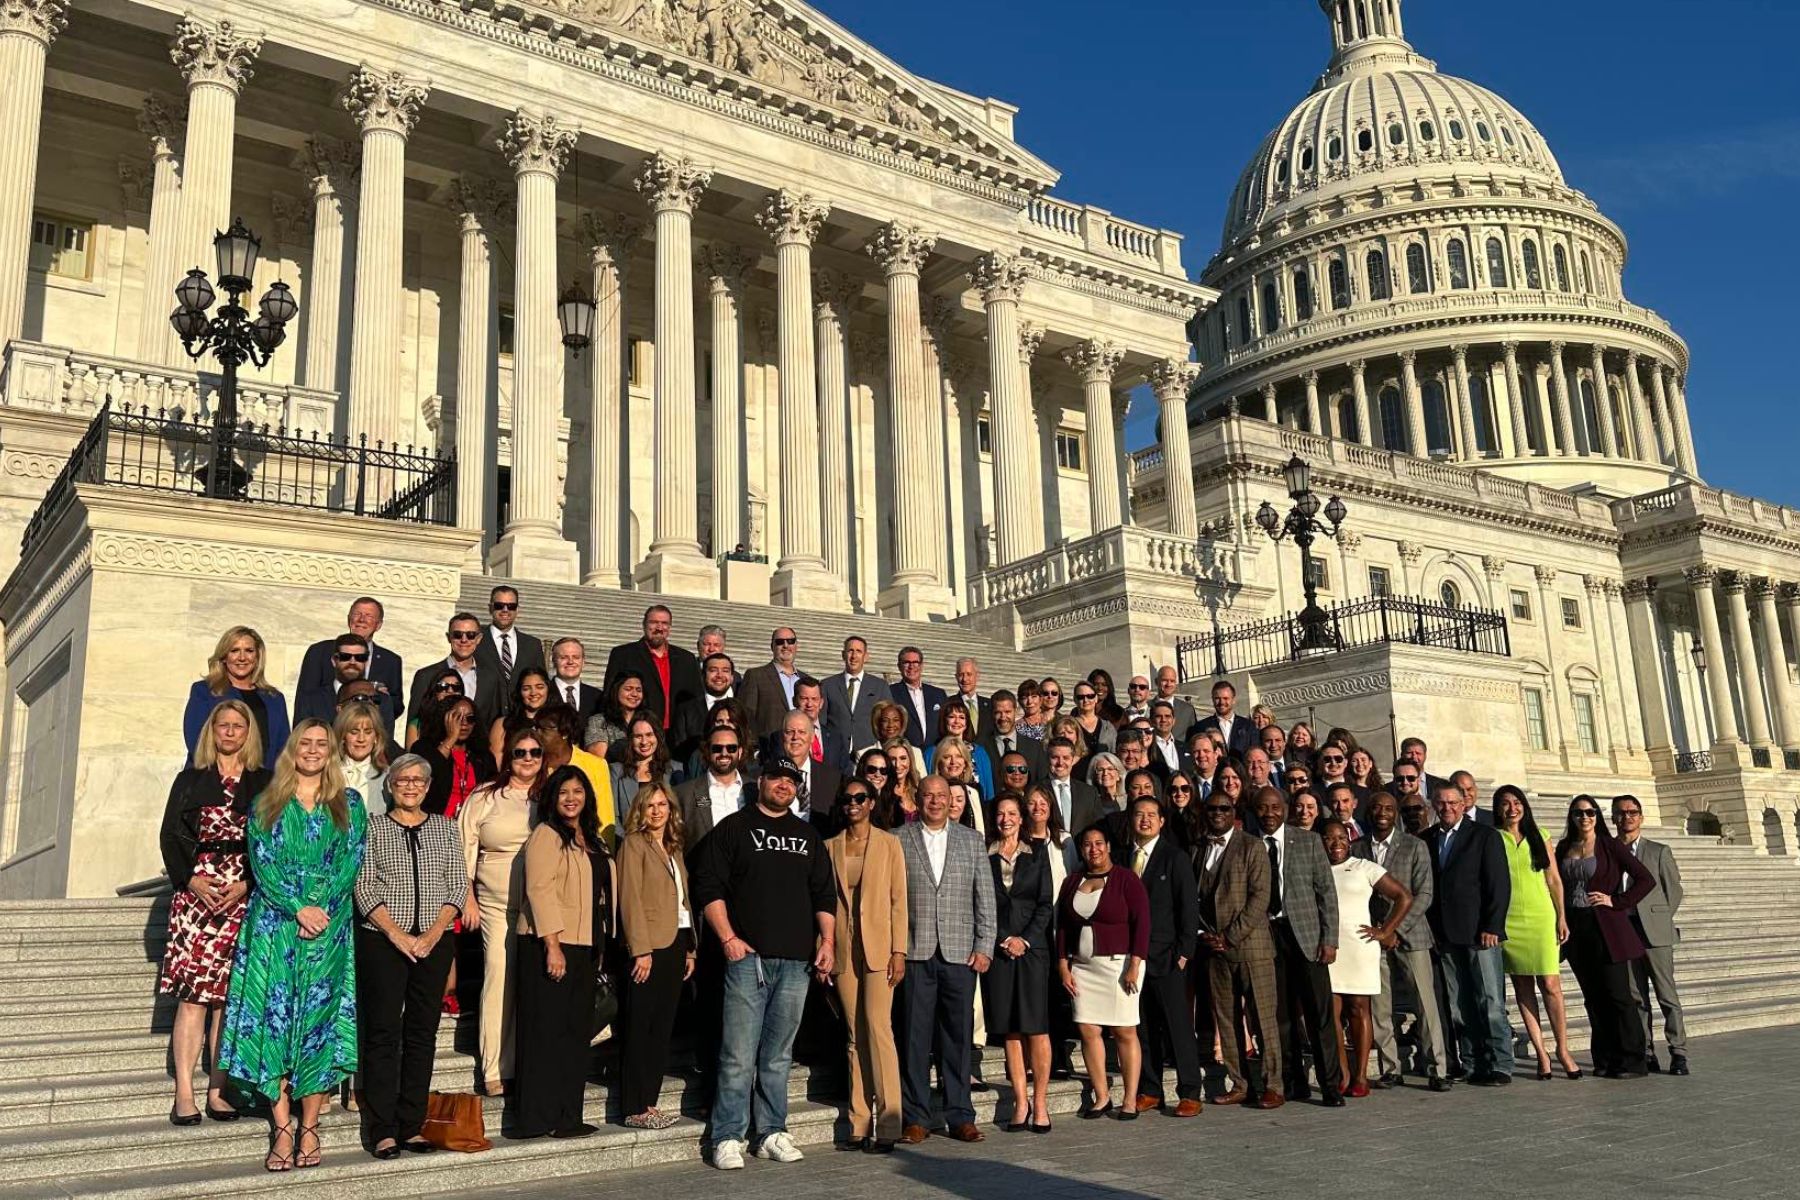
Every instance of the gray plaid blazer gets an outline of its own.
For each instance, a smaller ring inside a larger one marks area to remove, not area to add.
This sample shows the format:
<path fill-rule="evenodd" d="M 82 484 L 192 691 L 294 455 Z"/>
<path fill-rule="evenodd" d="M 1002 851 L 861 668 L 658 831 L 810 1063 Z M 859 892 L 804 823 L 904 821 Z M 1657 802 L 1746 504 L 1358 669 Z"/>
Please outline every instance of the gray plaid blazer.
<path fill-rule="evenodd" d="M 934 883 L 921 822 L 905 825 L 898 833 L 906 865 L 909 920 L 908 960 L 924 961 L 939 953 L 949 963 L 964 963 L 974 952 L 992 958 L 997 934 L 997 908 L 992 873 L 983 839 L 975 830 L 955 822 L 950 822 L 942 880 Z"/>
<path fill-rule="evenodd" d="M 1330 865 L 1318 835 L 1287 825 L 1286 849 L 1282 859 L 1282 909 L 1289 927 L 1301 949 L 1314 958 L 1321 946 L 1337 947 L 1339 927 L 1335 883 L 1331 876 Z M 1267 855 L 1267 843 L 1261 842 L 1262 849 Z"/>
<path fill-rule="evenodd" d="M 1420 839 L 1396 827 L 1386 869 L 1393 878 L 1413 893 L 1413 903 L 1397 932 L 1404 950 L 1430 950 L 1433 945 L 1427 914 L 1431 905 L 1434 885 L 1429 850 Z M 1385 921 L 1392 904 L 1378 894 L 1371 899 L 1371 922 L 1377 924 Z M 1369 835 L 1354 841 L 1351 852 L 1355 856 L 1375 862 L 1375 856 Z"/>

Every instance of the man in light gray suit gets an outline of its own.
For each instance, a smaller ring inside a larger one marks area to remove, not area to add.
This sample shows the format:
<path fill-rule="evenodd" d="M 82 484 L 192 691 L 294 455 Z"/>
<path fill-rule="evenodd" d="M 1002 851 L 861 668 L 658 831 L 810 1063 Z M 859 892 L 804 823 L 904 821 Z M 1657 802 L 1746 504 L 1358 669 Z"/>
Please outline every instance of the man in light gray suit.
<path fill-rule="evenodd" d="M 1647 948 L 1647 955 L 1630 963 L 1634 994 L 1643 1019 L 1648 1070 L 1660 1071 L 1651 1034 L 1652 1015 L 1649 992 L 1652 986 L 1663 1016 L 1664 1036 L 1670 1055 L 1669 1074 L 1682 1076 L 1689 1075 L 1684 1014 L 1674 975 L 1674 951 L 1680 935 L 1673 921 L 1685 895 L 1676 859 L 1668 846 L 1642 837 L 1643 809 L 1637 797 L 1626 793 L 1613 798 L 1613 816 L 1619 839 L 1656 879 L 1656 887 L 1637 906 L 1631 917 Z"/>
<path fill-rule="evenodd" d="M 918 1144 L 928 1136 L 931 1096 L 930 1061 L 935 1048 L 948 1137 L 964 1142 L 982 1142 L 971 1099 L 970 1074 L 976 976 L 989 969 L 997 933 L 997 903 L 985 846 L 975 829 L 949 821 L 950 787 L 943 775 L 928 775 L 919 786 L 920 820 L 903 827 L 899 834 L 907 871 L 909 927 L 904 995 L 903 1144 Z"/>
<path fill-rule="evenodd" d="M 1427 913 L 1432 903 L 1433 883 L 1429 852 L 1422 841 L 1399 828 L 1398 802 L 1385 791 L 1372 795 L 1366 813 L 1370 831 L 1352 845 L 1352 855 L 1375 862 L 1414 894 L 1412 907 L 1390 944 L 1384 944 L 1381 962 L 1382 986 L 1373 1003 L 1374 1042 L 1380 1073 L 1374 1087 L 1397 1087 L 1403 1080 L 1403 1063 L 1396 1040 L 1393 1015 L 1395 982 L 1403 979 L 1412 992 L 1422 1034 L 1421 1045 L 1431 1091 L 1448 1091 L 1442 1014 L 1437 1001 L 1431 954 L 1432 941 Z M 1371 920 L 1378 926 L 1385 921 L 1392 903 L 1376 895 L 1372 901 Z"/>
<path fill-rule="evenodd" d="M 849 747 L 845 761 L 831 764 L 843 772 L 852 772 L 856 755 L 876 742 L 872 726 L 872 711 L 877 702 L 892 698 L 888 684 L 877 676 L 866 672 L 867 642 L 861 636 L 852 635 L 843 642 L 842 655 L 845 670 L 824 678 L 825 724 L 833 740 Z"/>

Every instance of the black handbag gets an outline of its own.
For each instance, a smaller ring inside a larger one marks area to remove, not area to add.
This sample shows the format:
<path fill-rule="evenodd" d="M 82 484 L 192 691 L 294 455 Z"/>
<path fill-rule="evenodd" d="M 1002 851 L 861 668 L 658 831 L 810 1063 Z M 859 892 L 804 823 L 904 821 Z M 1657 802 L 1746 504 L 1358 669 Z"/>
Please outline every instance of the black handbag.
<path fill-rule="evenodd" d="M 610 879 L 610 855 L 603 849 L 593 858 L 595 908 L 593 922 L 595 949 L 595 981 L 590 1040 L 617 1022 L 620 1011 L 619 991 L 608 968 L 611 905 L 608 887 L 600 881 L 604 878 Z"/>
<path fill-rule="evenodd" d="M 615 1023 L 620 1012 L 620 1002 L 617 990 L 604 964 L 596 967 L 596 975 L 590 1038 Z"/>

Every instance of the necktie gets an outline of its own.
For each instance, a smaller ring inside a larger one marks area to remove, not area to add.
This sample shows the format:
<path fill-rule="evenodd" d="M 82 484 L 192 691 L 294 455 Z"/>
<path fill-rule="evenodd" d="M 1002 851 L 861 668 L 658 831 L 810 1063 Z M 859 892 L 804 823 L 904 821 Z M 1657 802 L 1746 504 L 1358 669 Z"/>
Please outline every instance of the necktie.
<path fill-rule="evenodd" d="M 1451 845 L 1453 829 L 1446 829 L 1441 840 L 1439 854 L 1439 862 L 1441 868 L 1447 861 Z"/>
<path fill-rule="evenodd" d="M 509 690 L 514 662 L 510 631 L 501 632 L 499 652 L 503 690 Z"/>
<path fill-rule="evenodd" d="M 815 734 L 812 741 L 811 754 L 813 762 L 821 762 L 823 757 L 821 743 L 819 737 Z"/>
<path fill-rule="evenodd" d="M 1145 848 L 1141 845 L 1134 848 L 1133 872 L 1141 878 L 1147 864 L 1148 854 Z"/>
<path fill-rule="evenodd" d="M 1013 739 L 1011 735 L 1004 735 L 1001 739 L 1000 749 L 1003 756 L 1012 752 L 1014 748 Z"/>
<path fill-rule="evenodd" d="M 1207 799 L 1210 795 L 1212 784 L 1210 779 L 1201 779 L 1199 786 L 1198 798 L 1201 800 Z"/>
<path fill-rule="evenodd" d="M 564 688 L 564 694 L 566 703 L 572 707 L 578 707 L 579 703 L 578 698 L 578 685 L 570 683 L 565 683 Z"/>
<path fill-rule="evenodd" d="M 848 681 L 848 703 L 850 709 L 853 713 L 857 705 L 860 686 L 860 676 L 851 676 Z"/>
<path fill-rule="evenodd" d="M 1056 784 L 1058 804 L 1062 814 L 1065 828 L 1072 824 L 1072 813 L 1069 783 L 1065 780 L 1058 780 Z"/>
<path fill-rule="evenodd" d="M 808 781 L 810 773 L 802 771 L 801 780 L 797 788 L 797 799 L 800 815 L 804 816 L 810 812 L 809 789 Z"/>
<path fill-rule="evenodd" d="M 1269 903 L 1269 912 L 1272 916 L 1280 913 L 1282 906 L 1282 886 L 1280 862 L 1277 840 L 1273 835 L 1265 836 L 1271 868 L 1271 877 Z"/>

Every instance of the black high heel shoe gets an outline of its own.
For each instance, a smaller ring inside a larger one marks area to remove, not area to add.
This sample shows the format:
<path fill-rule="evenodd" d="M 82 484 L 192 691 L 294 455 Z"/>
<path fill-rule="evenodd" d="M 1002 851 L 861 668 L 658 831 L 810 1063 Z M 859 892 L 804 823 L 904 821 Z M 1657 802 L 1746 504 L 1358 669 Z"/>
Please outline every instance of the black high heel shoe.
<path fill-rule="evenodd" d="M 1027 1104 L 1016 1108 L 1013 1121 L 1007 1124 L 1004 1128 L 1005 1132 L 1014 1133 L 1026 1131 L 1030 1126 L 1031 1105 Z"/>
<path fill-rule="evenodd" d="M 1081 1111 L 1078 1115 L 1080 1119 L 1094 1120 L 1103 1118 L 1112 1114 L 1115 1107 L 1114 1102 L 1110 1100 L 1104 1106 L 1097 1108 L 1089 1107 Z"/>

